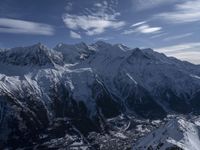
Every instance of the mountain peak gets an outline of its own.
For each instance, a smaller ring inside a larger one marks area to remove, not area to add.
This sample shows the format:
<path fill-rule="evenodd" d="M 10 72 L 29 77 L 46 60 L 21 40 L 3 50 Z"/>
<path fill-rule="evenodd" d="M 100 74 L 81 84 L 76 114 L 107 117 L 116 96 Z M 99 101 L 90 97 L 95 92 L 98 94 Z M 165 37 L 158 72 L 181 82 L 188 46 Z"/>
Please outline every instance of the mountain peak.
<path fill-rule="evenodd" d="M 114 46 L 124 51 L 130 50 L 130 48 L 122 44 L 115 44 Z"/>
<path fill-rule="evenodd" d="M 148 57 L 140 48 L 136 48 L 132 50 L 132 56 L 139 59 L 140 58 L 148 58 Z"/>
<path fill-rule="evenodd" d="M 88 49 L 88 45 L 86 43 L 82 42 L 79 43 L 74 45 L 75 47 L 81 50 L 87 50 Z"/>
<path fill-rule="evenodd" d="M 40 42 L 38 43 L 37 43 L 29 47 L 31 47 L 43 49 L 48 49 L 46 45 L 45 45 Z"/>
<path fill-rule="evenodd" d="M 1 62 L 16 65 L 37 65 L 41 66 L 55 63 L 62 64 L 62 55 L 59 53 L 50 49 L 49 49 L 44 45 L 40 43 L 38 43 L 36 44 L 31 46 L 25 47 L 20 47 L 14 48 L 1 52 Z"/>
<path fill-rule="evenodd" d="M 99 46 L 97 47 L 102 47 L 103 48 L 113 46 L 111 44 L 104 41 L 100 41 L 102 40 L 96 42 L 93 44 Z"/>

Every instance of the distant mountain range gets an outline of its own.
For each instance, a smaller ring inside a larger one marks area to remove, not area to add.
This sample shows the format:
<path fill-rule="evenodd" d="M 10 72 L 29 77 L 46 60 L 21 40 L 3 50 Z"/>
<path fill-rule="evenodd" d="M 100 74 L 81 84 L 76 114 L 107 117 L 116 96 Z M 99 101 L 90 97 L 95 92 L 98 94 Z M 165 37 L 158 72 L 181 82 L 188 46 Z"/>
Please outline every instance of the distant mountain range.
<path fill-rule="evenodd" d="M 131 131 L 135 131 L 136 127 L 133 122 L 137 120 L 161 120 L 161 123 L 169 115 L 200 115 L 200 66 L 185 61 L 181 61 L 175 58 L 166 56 L 151 49 L 142 49 L 136 48 L 132 49 L 121 44 L 114 45 L 100 41 L 95 43 L 88 45 L 84 43 L 74 44 L 76 45 L 58 44 L 54 49 L 50 49 L 40 43 L 29 47 L 20 47 L 0 50 L 0 148 L 6 148 L 10 149 L 23 148 L 47 149 L 70 148 L 72 149 L 76 147 L 94 149 L 101 149 L 101 144 L 92 144 L 88 137 L 91 133 L 99 133 L 103 135 L 109 134 L 113 131 L 116 131 L 115 135 L 120 133 L 122 139 L 121 131 L 117 130 L 118 125 L 116 124 L 118 119 L 125 120 L 124 124 L 128 123 L 126 132 L 132 121 Z M 158 138 L 166 140 L 166 136 L 160 137 L 161 128 L 151 134 L 159 134 L 159 137 L 151 139 L 158 143 Z M 185 122 L 180 120 L 174 122 L 172 120 L 169 124 L 177 125 Z M 144 145 L 141 140 L 138 147 Z M 146 140 L 145 144 L 149 144 L 150 140 Z M 169 128 L 170 136 L 173 131 Z M 111 123 L 115 117 L 115 124 Z M 152 146 L 152 150 L 157 149 Z M 195 127 L 194 132 L 197 132 Z"/>

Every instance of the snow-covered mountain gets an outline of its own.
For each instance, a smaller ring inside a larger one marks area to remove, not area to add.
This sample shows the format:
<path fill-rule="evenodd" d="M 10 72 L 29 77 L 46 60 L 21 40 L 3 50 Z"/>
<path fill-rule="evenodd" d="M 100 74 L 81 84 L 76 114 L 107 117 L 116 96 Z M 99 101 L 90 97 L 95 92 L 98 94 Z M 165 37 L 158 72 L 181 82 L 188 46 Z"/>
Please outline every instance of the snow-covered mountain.
<path fill-rule="evenodd" d="M 164 125 L 152 132 L 148 135 L 143 138 L 136 143 L 133 149 L 136 150 L 142 150 L 147 149 L 158 150 L 156 149 L 162 150 L 171 149 L 194 150 L 199 150 L 200 148 L 200 133 L 199 135 L 200 129 L 199 118 L 194 119 L 190 119 L 183 117 L 178 116 L 174 118 L 169 121 Z"/>
<path fill-rule="evenodd" d="M 63 61 L 63 57 L 62 54 L 55 51 L 49 49 L 45 46 L 40 43 L 37 44 L 29 47 L 19 47 L 11 49 L 0 51 L 0 62 L 5 63 L 16 65 L 36 65 L 41 66 L 49 64 L 50 65 L 57 64 L 62 65 Z"/>
<path fill-rule="evenodd" d="M 120 44 L 114 45 L 100 41 L 89 45 L 83 43 L 72 45 L 62 44 L 58 44 L 54 49 L 50 49 L 40 43 L 29 47 L 23 47 L 1 50 L 0 55 L 0 147 L 12 147 L 17 148 L 23 146 L 32 146 L 36 143 L 44 142 L 44 139 L 39 139 L 45 135 L 45 140 L 50 140 L 52 136 L 51 130 L 56 128 L 54 135 L 61 135 L 57 133 L 62 129 L 72 136 L 77 135 L 82 138 L 92 132 L 103 133 L 108 132 L 110 128 L 108 124 L 107 119 L 113 118 L 122 115 L 136 118 L 147 119 L 161 119 L 165 118 L 167 114 L 189 114 L 187 113 L 199 114 L 200 106 L 199 102 L 200 98 L 200 66 L 178 60 L 156 52 L 151 49 L 142 49 L 136 48 L 132 49 Z M 62 124 L 68 124 L 71 130 L 65 128 Z M 85 138 L 82 143 L 90 143 Z"/>

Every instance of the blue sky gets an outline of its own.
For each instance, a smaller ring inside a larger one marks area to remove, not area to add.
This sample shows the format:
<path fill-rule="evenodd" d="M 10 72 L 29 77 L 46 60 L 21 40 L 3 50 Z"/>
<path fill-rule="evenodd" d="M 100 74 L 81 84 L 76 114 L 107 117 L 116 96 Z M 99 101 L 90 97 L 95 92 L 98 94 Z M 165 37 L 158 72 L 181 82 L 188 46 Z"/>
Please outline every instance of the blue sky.
<path fill-rule="evenodd" d="M 200 65 L 200 0 L 0 0 L 0 47 L 4 48 L 10 47 L 30 45 L 36 43 L 41 42 L 53 48 L 58 43 L 77 43 L 83 41 L 87 43 L 92 43 L 98 40 L 103 40 L 112 43 L 122 43 L 131 47 L 152 48 L 160 52 L 163 52 L 170 56 L 174 56 L 180 59 L 187 60 Z"/>

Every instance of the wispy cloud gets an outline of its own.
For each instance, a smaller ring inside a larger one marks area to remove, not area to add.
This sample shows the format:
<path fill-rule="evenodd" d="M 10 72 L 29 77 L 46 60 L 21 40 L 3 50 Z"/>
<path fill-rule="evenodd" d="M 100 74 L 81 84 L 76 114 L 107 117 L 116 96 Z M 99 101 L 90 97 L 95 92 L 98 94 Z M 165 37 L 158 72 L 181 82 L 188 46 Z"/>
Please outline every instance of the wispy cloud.
<path fill-rule="evenodd" d="M 70 31 L 70 34 L 71 38 L 77 39 L 81 39 L 81 35 L 73 31 Z"/>
<path fill-rule="evenodd" d="M 117 17 L 120 16 L 120 13 L 115 11 L 113 7 L 114 3 L 110 4 L 106 1 L 101 2 L 103 3 L 95 3 L 92 7 L 96 9 L 88 9 L 87 7 L 81 15 L 67 13 L 63 15 L 63 20 L 67 28 L 68 27 L 69 29 L 78 30 L 83 30 L 85 34 L 89 35 L 90 36 L 100 34 L 105 32 L 107 28 L 108 29 L 118 29 L 124 26 L 126 22 L 118 20 Z"/>
<path fill-rule="evenodd" d="M 199 61 L 200 55 L 200 53 L 198 52 L 189 51 L 185 52 L 181 52 L 170 55 L 178 58 L 179 58 L 179 59 L 188 61 L 195 64 L 200 64 L 200 59 Z"/>
<path fill-rule="evenodd" d="M 146 23 L 146 21 L 140 21 L 142 22 L 138 22 L 132 25 L 131 26 L 131 27 L 135 27 Z"/>
<path fill-rule="evenodd" d="M 178 58 L 182 60 L 186 60 L 196 64 L 200 64 L 200 50 L 199 52 L 200 46 L 200 42 L 195 42 L 191 43 L 188 43 L 180 44 L 164 47 L 159 48 L 155 48 L 156 51 L 164 53 L 168 55 L 169 56 L 173 56 Z"/>
<path fill-rule="evenodd" d="M 161 14 L 156 15 L 157 18 L 166 20 L 172 23 L 184 23 L 200 21 L 200 0 L 189 0 L 191 1 L 186 1 L 182 3 L 178 4 L 176 4 L 174 10 L 169 12 L 159 13 Z"/>
<path fill-rule="evenodd" d="M 147 0 L 149 1 L 145 0 L 132 0 L 133 6 L 136 10 L 142 10 L 151 9 L 162 5 L 172 3 L 178 0 Z"/>
<path fill-rule="evenodd" d="M 71 3 L 70 1 L 66 3 L 68 4 L 65 6 L 65 10 L 67 11 L 71 11 L 73 7 L 73 3 Z"/>
<path fill-rule="evenodd" d="M 99 37 L 95 39 L 93 40 L 95 41 L 107 41 L 113 39 L 112 37 Z"/>
<path fill-rule="evenodd" d="M 140 26 L 134 30 L 138 31 L 136 32 L 145 33 L 143 34 L 155 33 L 161 30 L 163 28 L 161 27 L 152 27 L 147 24 L 145 25 Z"/>
<path fill-rule="evenodd" d="M 192 36 L 194 34 L 192 33 L 185 33 L 187 34 L 183 34 L 169 37 L 163 39 L 163 41 L 169 41 L 181 39 Z"/>
<path fill-rule="evenodd" d="M 162 30 L 162 27 L 153 27 L 148 24 L 144 21 L 143 22 L 139 22 L 134 24 L 130 27 L 130 29 L 124 31 L 122 34 L 126 34 L 124 35 L 128 34 L 137 33 L 148 34 L 157 33 Z"/>
<path fill-rule="evenodd" d="M 47 24 L 34 22 L 22 20 L 13 19 L 5 18 L 0 18 L 0 32 L 5 33 L 23 34 L 27 34 L 44 35 L 53 35 L 54 33 L 54 28 L 50 25 Z"/>
<path fill-rule="evenodd" d="M 116 29 L 121 27 L 125 25 L 126 24 L 122 21 L 121 21 L 110 20 L 108 15 L 107 17 L 109 18 L 103 18 L 96 16 L 89 16 L 81 15 L 83 16 L 72 15 L 66 14 L 63 18 L 64 21 L 67 27 L 71 29 L 77 30 L 81 29 L 84 30 L 87 35 L 94 35 L 103 33 L 107 28 L 112 28 Z"/>
<path fill-rule="evenodd" d="M 195 42 L 191 43 L 187 43 L 174 45 L 160 48 L 157 48 L 155 49 L 161 52 L 172 53 L 176 51 L 190 50 L 191 51 L 199 51 L 200 54 L 199 48 L 200 46 L 200 42 Z"/>
<path fill-rule="evenodd" d="M 152 39 L 159 38 L 163 36 L 168 35 L 168 33 L 161 33 L 154 35 L 150 37 Z"/>

